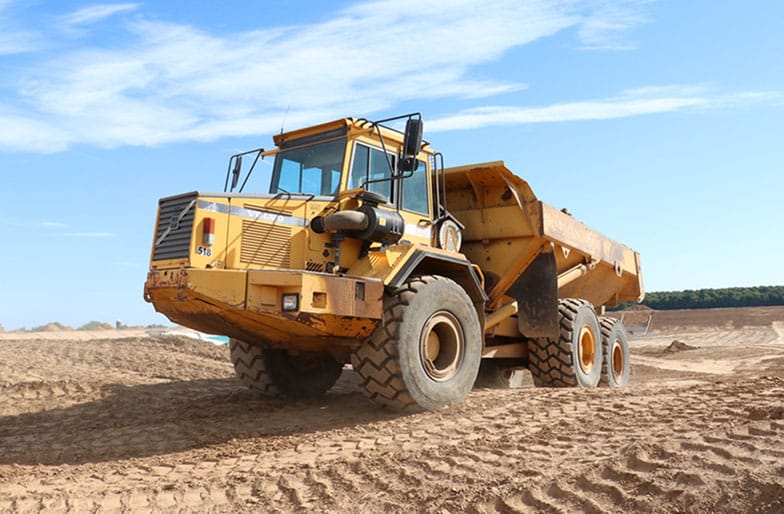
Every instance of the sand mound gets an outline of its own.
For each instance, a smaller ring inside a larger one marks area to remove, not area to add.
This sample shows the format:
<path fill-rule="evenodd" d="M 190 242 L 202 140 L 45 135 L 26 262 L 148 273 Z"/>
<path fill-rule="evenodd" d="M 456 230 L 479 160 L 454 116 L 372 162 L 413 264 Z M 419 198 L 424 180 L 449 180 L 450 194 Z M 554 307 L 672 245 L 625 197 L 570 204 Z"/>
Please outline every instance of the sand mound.
<path fill-rule="evenodd" d="M 694 350 L 699 347 L 689 345 L 683 342 L 677 340 L 673 340 L 671 344 L 663 352 L 670 353 L 674 353 L 684 351 Z"/>

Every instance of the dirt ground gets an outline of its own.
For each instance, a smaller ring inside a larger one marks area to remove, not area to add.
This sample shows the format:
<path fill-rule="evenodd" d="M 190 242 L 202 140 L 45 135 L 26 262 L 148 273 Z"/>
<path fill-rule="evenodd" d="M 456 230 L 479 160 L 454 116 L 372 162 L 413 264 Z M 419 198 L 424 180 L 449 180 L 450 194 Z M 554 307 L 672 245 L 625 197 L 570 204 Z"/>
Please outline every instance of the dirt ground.
<path fill-rule="evenodd" d="M 257 398 L 234 378 L 227 348 L 184 338 L 143 336 L 75 340 L 70 336 L 25 339 L 6 333 L 0 339 L 0 512 L 106 512 L 110 511 L 289 512 L 591 512 L 784 512 L 784 307 L 655 313 L 650 334 L 632 341 L 633 385 L 624 389 L 537 389 L 527 376 L 523 388 L 503 390 L 476 389 L 463 404 L 429 413 L 397 415 L 373 408 L 359 393 L 349 369 L 326 397 L 305 401 Z"/>

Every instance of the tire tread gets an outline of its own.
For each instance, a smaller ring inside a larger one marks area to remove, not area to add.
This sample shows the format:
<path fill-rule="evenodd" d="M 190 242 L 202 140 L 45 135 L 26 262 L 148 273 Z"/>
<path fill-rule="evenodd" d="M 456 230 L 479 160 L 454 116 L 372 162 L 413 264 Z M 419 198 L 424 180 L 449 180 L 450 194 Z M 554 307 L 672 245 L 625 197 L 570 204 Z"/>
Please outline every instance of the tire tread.
<path fill-rule="evenodd" d="M 236 376 L 241 380 L 243 384 L 253 390 L 265 395 L 274 396 L 280 393 L 275 385 L 269 370 L 261 347 L 232 338 L 229 343 L 230 349 L 230 357 L 234 367 Z"/>
<path fill-rule="evenodd" d="M 529 368 L 533 376 L 534 384 L 538 387 L 575 387 L 579 385 L 576 375 L 572 344 L 575 327 L 575 320 L 579 311 L 584 308 L 589 308 L 593 310 L 592 304 L 586 300 L 569 298 L 559 300 L 559 322 L 560 330 L 558 340 L 552 341 L 541 338 L 532 340 L 528 342 L 529 358 Z"/>

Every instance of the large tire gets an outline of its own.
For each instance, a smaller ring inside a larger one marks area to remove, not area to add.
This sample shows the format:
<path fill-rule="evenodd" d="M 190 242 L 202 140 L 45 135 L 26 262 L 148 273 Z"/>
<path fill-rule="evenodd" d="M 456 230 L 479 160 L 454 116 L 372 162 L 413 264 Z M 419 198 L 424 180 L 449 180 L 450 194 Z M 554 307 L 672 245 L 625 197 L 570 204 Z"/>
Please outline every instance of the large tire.
<path fill-rule="evenodd" d="M 264 350 L 264 359 L 268 364 L 269 373 L 276 388 L 289 397 L 298 399 L 320 396 L 327 392 L 337 381 L 342 371 L 343 363 L 336 360 L 329 354 L 318 352 L 304 352 L 293 355 L 285 350 Z"/>
<path fill-rule="evenodd" d="M 483 359 L 480 365 L 479 372 L 475 383 L 475 387 L 496 389 L 505 389 L 522 387 L 523 379 L 523 370 L 501 365 L 494 359 Z"/>
<path fill-rule="evenodd" d="M 248 387 L 262 394 L 272 396 L 281 393 L 292 398 L 302 398 L 320 396 L 332 387 L 340 376 L 343 365 L 327 354 L 315 352 L 311 353 L 291 354 L 284 350 L 275 350 L 265 349 L 259 345 L 250 344 L 234 339 L 230 339 L 230 353 L 237 377 Z"/>
<path fill-rule="evenodd" d="M 423 276 L 410 279 L 402 287 L 385 291 L 383 317 L 373 334 L 352 354 L 352 363 L 364 392 L 374 403 L 396 410 L 431 410 L 464 400 L 470 391 L 476 379 L 481 358 L 481 330 L 476 311 L 466 292 L 451 279 L 438 276 Z"/>
<path fill-rule="evenodd" d="M 599 320 L 592 305 L 588 301 L 577 299 L 561 299 L 559 303 L 560 331 L 558 341 L 552 341 L 544 339 L 531 340 L 528 345 L 529 353 L 529 366 L 536 386 L 551 387 L 595 387 L 600 382 L 602 367 L 602 356 L 601 333 Z"/>
<path fill-rule="evenodd" d="M 609 317 L 600 317 L 602 337 L 603 359 L 601 384 L 611 387 L 624 387 L 629 384 L 631 372 L 630 353 L 627 333 L 623 324 L 620 320 Z"/>
<path fill-rule="evenodd" d="M 230 349 L 230 357 L 234 367 L 236 376 L 240 379 L 242 383 L 251 389 L 265 395 L 278 395 L 278 391 L 269 372 L 266 360 L 265 360 L 262 346 L 251 344 L 232 338 L 229 343 Z"/>

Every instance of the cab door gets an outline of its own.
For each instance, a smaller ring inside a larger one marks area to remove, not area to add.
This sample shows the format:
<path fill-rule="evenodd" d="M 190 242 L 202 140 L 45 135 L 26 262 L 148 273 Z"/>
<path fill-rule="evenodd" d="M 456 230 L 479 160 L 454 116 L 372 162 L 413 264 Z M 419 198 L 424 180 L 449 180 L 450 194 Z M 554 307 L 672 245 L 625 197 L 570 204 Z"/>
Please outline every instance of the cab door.
<path fill-rule="evenodd" d="M 392 180 L 392 170 L 396 168 L 396 155 L 366 142 L 355 141 L 353 145 L 347 189 L 363 188 L 380 194 L 387 198 L 387 204 L 379 206 L 391 210 L 398 210 L 405 222 L 405 231 L 402 239 L 414 243 L 430 245 L 432 240 L 432 231 L 431 222 L 432 218 L 428 167 L 425 161 L 418 161 L 419 167 L 412 173 L 405 173 L 406 177 L 401 180 Z"/>

